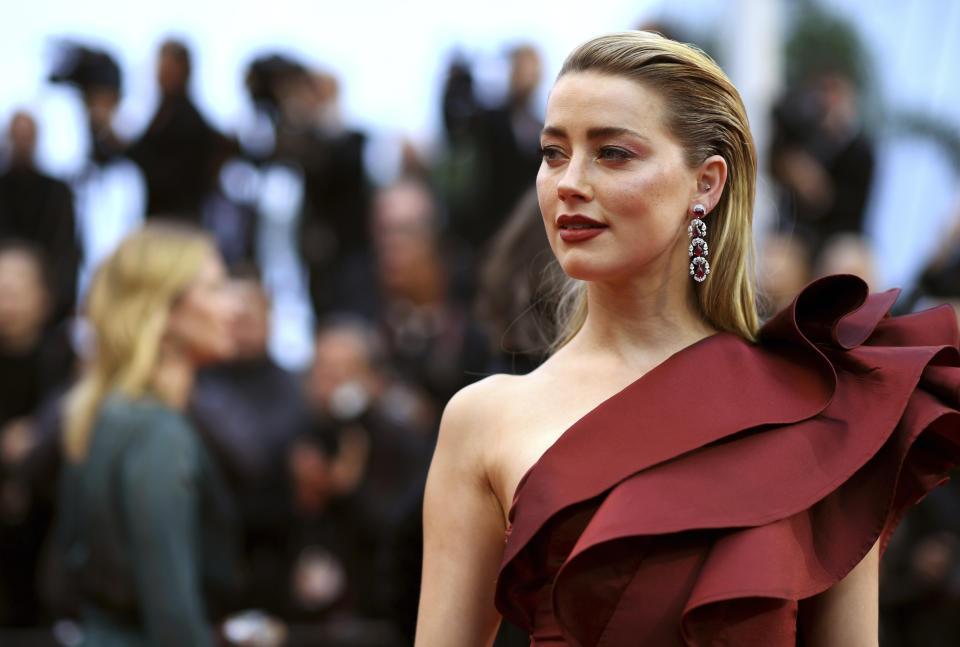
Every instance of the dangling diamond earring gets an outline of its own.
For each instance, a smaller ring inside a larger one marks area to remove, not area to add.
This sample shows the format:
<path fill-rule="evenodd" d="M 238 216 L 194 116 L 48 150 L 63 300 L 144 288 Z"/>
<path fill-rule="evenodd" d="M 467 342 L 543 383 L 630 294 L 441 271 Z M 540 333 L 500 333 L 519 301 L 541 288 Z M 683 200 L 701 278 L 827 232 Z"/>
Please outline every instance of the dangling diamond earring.
<path fill-rule="evenodd" d="M 690 275 L 698 282 L 703 282 L 710 273 L 710 265 L 706 258 L 709 252 L 707 243 L 705 239 L 707 228 L 705 223 L 702 219 L 706 214 L 706 208 L 701 204 L 697 204 L 692 209 L 694 216 L 688 228 L 688 236 L 692 239 L 689 249 L 689 255 L 692 259 L 689 268 Z"/>

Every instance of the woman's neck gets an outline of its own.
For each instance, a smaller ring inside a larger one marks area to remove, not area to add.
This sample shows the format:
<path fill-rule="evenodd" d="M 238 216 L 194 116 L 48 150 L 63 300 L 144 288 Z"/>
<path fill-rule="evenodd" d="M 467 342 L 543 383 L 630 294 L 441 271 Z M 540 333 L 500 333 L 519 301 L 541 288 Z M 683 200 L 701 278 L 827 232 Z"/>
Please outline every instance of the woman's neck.
<path fill-rule="evenodd" d="M 618 283 L 587 283 L 588 314 L 583 327 L 571 344 L 595 355 L 604 356 L 620 364 L 630 372 L 645 372 L 679 350 L 716 332 L 715 328 L 705 321 L 696 304 L 695 287 L 688 276 L 676 276 L 657 281 L 647 279 Z"/>
<path fill-rule="evenodd" d="M 151 385 L 154 392 L 160 399 L 176 409 L 184 409 L 189 401 L 195 378 L 195 368 L 193 364 L 185 354 L 168 349 L 164 349 L 153 374 Z"/>

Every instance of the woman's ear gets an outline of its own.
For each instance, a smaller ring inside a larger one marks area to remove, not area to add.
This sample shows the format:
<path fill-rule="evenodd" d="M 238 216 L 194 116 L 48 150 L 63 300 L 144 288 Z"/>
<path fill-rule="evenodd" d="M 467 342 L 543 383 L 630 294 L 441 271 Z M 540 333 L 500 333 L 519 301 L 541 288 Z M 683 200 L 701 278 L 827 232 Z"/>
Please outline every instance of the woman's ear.
<path fill-rule="evenodd" d="M 698 185 L 695 201 L 705 206 L 707 213 L 711 212 L 719 201 L 727 178 L 727 163 L 721 155 L 714 155 L 707 158 L 701 165 L 697 173 Z"/>

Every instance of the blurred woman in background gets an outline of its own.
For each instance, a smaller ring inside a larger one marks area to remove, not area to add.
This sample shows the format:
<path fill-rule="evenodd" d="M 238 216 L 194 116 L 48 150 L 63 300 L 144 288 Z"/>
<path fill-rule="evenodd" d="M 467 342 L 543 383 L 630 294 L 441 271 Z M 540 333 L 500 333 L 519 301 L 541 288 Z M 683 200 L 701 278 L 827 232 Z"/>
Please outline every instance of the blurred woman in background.
<path fill-rule="evenodd" d="M 70 393 L 66 407 L 64 443 L 65 455 L 54 551 L 70 596 L 82 621 L 86 645 L 210 645 L 214 643 L 205 618 L 202 582 L 222 584 L 230 579 L 229 509 L 208 456 L 182 410 L 187 404 L 198 365 L 230 358 L 236 349 L 230 327 L 236 311 L 225 268 L 210 238 L 190 229 L 153 223 L 127 238 L 97 271 L 88 296 L 86 313 L 96 337 L 86 374 Z"/>

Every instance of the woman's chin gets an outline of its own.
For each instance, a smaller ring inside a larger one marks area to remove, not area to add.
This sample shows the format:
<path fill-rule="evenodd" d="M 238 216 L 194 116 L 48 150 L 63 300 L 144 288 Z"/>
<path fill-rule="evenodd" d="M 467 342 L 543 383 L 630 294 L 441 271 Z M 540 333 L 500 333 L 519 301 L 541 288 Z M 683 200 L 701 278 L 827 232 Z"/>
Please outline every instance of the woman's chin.
<path fill-rule="evenodd" d="M 195 366 L 202 367 L 229 361 L 237 357 L 238 351 L 236 344 L 226 343 L 215 345 L 211 345 L 210 347 L 196 350 L 193 354 L 192 359 Z"/>
<path fill-rule="evenodd" d="M 609 267 L 601 265 L 597 263 L 584 262 L 580 261 L 567 260 L 561 263 L 561 267 L 566 275 L 573 279 L 592 282 L 597 281 L 611 280 L 618 274 Z"/>

